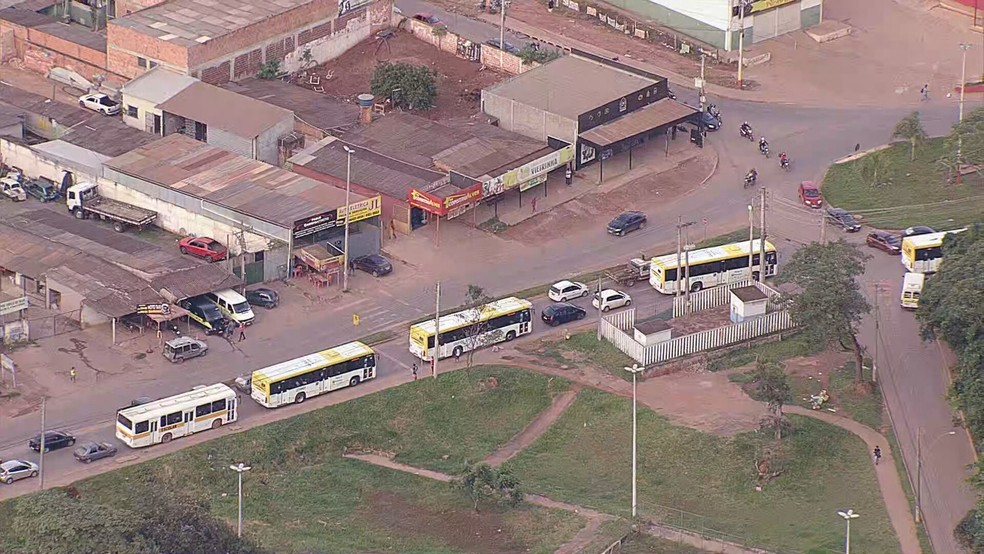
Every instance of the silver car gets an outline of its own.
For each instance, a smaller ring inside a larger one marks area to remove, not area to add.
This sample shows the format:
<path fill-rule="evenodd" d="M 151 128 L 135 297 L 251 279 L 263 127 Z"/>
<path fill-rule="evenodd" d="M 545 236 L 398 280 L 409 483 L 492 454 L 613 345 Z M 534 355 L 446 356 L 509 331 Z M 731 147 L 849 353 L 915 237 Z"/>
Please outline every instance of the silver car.
<path fill-rule="evenodd" d="M 18 460 L 10 460 L 0 464 L 0 481 L 6 484 L 10 484 L 14 481 L 30 477 L 38 476 L 39 466 L 33 462 Z"/>

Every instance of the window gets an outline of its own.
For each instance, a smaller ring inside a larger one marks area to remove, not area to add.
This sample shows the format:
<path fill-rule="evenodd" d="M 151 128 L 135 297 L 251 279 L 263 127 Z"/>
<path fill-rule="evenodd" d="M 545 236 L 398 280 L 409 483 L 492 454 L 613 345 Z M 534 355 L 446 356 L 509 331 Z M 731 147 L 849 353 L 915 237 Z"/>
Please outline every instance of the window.
<path fill-rule="evenodd" d="M 135 424 L 134 432 L 139 434 L 140 433 L 146 433 L 149 429 L 149 421 L 143 421 Z"/>
<path fill-rule="evenodd" d="M 195 412 L 195 417 L 201 417 L 209 415 L 213 411 L 211 403 L 207 403 L 196 407 Z"/>
<path fill-rule="evenodd" d="M 148 64 L 146 59 L 142 57 L 137 57 L 137 65 L 142 68 L 147 68 Z"/>
<path fill-rule="evenodd" d="M 177 424 L 182 422 L 182 412 L 178 411 L 161 417 L 160 422 L 161 427 Z"/>
<path fill-rule="evenodd" d="M 212 413 L 221 411 L 226 410 L 226 399 L 220 399 L 212 403 Z"/>
<path fill-rule="evenodd" d="M 195 139 L 203 142 L 207 142 L 207 126 L 203 123 L 195 121 Z"/>
<path fill-rule="evenodd" d="M 119 413 L 118 418 L 118 422 L 123 425 L 126 429 L 132 430 L 133 428 L 132 422 L 127 418 Z"/>
<path fill-rule="evenodd" d="M 916 254 L 915 259 L 920 261 L 924 261 L 931 260 L 942 257 L 942 247 L 929 247 L 925 248 L 916 250 Z"/>
<path fill-rule="evenodd" d="M 254 261 L 257 262 L 263 262 L 264 260 L 264 253 L 263 251 L 259 251 L 254 254 Z"/>
<path fill-rule="evenodd" d="M 159 65 L 158 62 L 154 61 L 150 61 L 149 64 L 149 68 L 151 68 L 151 69 L 156 67 Z"/>
<path fill-rule="evenodd" d="M 135 118 L 139 117 L 139 111 L 137 107 L 133 106 L 126 106 L 126 113 L 128 117 Z"/>

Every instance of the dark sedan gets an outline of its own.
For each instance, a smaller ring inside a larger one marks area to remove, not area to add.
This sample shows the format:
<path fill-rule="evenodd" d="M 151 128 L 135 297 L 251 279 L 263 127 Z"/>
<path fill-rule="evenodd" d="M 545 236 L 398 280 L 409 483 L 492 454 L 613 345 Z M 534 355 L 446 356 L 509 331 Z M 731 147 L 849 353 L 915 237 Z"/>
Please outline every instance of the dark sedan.
<path fill-rule="evenodd" d="M 44 446 L 45 452 L 74 445 L 76 441 L 75 437 L 69 433 L 58 431 L 49 431 L 45 433 Z M 37 435 L 28 441 L 30 448 L 36 452 L 41 452 L 41 435 Z"/>
<path fill-rule="evenodd" d="M 935 233 L 935 230 L 927 226 L 914 226 L 906 228 L 901 232 L 902 238 L 922 235 Z"/>
<path fill-rule="evenodd" d="M 28 195 L 32 196 L 41 201 L 42 203 L 59 199 L 61 195 L 58 187 L 53 180 L 43 177 L 39 177 L 24 183 L 23 187 Z"/>
<path fill-rule="evenodd" d="M 876 248 L 884 251 L 890 254 L 899 254 L 901 251 L 901 240 L 897 235 L 883 231 L 873 231 L 866 236 L 866 244 L 870 247 Z"/>
<path fill-rule="evenodd" d="M 89 463 L 96 460 L 108 457 L 114 457 L 117 453 L 117 448 L 111 444 L 106 442 L 87 442 L 74 450 L 73 455 L 77 460 L 83 463 Z"/>
<path fill-rule="evenodd" d="M 647 221 L 647 217 L 644 213 L 637 211 L 626 211 L 616 217 L 607 225 L 607 233 L 617 236 L 623 236 L 634 230 L 640 229 L 644 229 Z"/>
<path fill-rule="evenodd" d="M 709 131 L 716 131 L 720 129 L 721 125 L 720 119 L 709 113 L 704 110 L 701 114 L 701 120 L 704 127 Z"/>
<path fill-rule="evenodd" d="M 277 292 L 267 288 L 258 288 L 246 291 L 246 298 L 251 306 L 256 306 L 263 307 L 267 309 L 274 309 L 279 303 L 279 296 Z"/>
<path fill-rule="evenodd" d="M 555 326 L 572 321 L 583 319 L 587 313 L 585 309 L 570 303 L 564 302 L 558 302 L 550 305 L 541 312 L 541 319 L 550 326 Z"/>
<path fill-rule="evenodd" d="M 354 258 L 353 263 L 356 268 L 377 277 L 391 273 L 393 269 L 392 264 L 385 257 L 375 254 Z"/>
<path fill-rule="evenodd" d="M 519 54 L 520 49 L 507 41 L 506 40 L 504 50 L 508 53 L 515 54 Z M 499 43 L 499 38 L 489 39 L 490 40 L 485 41 L 485 44 L 498 49 L 500 48 Z"/>
<path fill-rule="evenodd" d="M 848 232 L 858 232 L 861 228 L 860 223 L 856 220 L 852 214 L 845 210 L 837 208 L 827 208 L 827 220 Z"/>

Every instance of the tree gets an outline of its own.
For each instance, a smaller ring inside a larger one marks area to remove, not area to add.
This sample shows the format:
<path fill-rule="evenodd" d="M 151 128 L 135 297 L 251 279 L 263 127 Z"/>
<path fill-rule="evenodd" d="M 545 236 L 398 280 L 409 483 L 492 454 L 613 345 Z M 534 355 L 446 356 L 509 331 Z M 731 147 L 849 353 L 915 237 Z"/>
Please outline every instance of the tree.
<path fill-rule="evenodd" d="M 952 128 L 951 132 L 944 141 L 946 156 L 945 156 L 951 171 L 956 171 L 961 164 L 978 165 L 984 165 L 984 108 L 978 108 L 965 115 L 963 121 L 956 123 Z M 960 153 L 958 158 L 957 153 L 959 148 Z"/>
<path fill-rule="evenodd" d="M 465 491 L 473 502 L 473 508 L 477 513 L 480 501 L 486 501 L 505 502 L 510 505 L 515 505 L 523 500 L 523 496 L 518 479 L 506 469 L 494 468 L 485 463 L 480 463 L 475 465 L 467 464 L 463 475 L 455 481 L 455 486 Z"/>
<path fill-rule="evenodd" d="M 791 394 L 791 389 L 788 383 L 786 375 L 781 367 L 776 364 L 759 362 L 755 374 L 756 391 L 760 397 L 768 403 L 769 413 L 763 421 L 763 426 L 774 430 L 776 440 L 781 440 L 783 431 L 790 428 L 790 423 L 783 413 L 783 407 Z"/>
<path fill-rule="evenodd" d="M 377 66 L 372 77 L 370 88 L 373 94 L 380 97 L 390 98 L 394 106 L 409 109 L 427 110 L 433 107 L 437 95 L 436 72 L 426 67 L 402 63 L 384 63 Z"/>
<path fill-rule="evenodd" d="M 219 552 L 234 552 L 238 554 L 249 554 L 259 552 L 259 548 L 247 540 L 238 538 L 233 528 L 212 516 L 207 503 L 183 494 L 162 483 L 157 483 L 154 487 L 155 495 L 141 497 L 137 504 L 137 513 L 154 514 L 154 517 L 143 518 L 140 535 L 154 544 L 156 552 L 170 552 L 186 554 L 209 554 Z"/>
<path fill-rule="evenodd" d="M 560 57 L 560 53 L 554 50 L 548 49 L 543 49 L 530 45 L 528 45 L 518 52 L 517 55 L 522 61 L 523 65 L 531 65 L 535 63 L 546 63 Z"/>
<path fill-rule="evenodd" d="M 862 294 L 857 279 L 864 269 L 864 261 L 868 258 L 854 246 L 842 240 L 825 244 L 813 243 L 796 251 L 785 265 L 777 280 L 780 283 L 793 283 L 800 289 L 798 293 L 787 297 L 790 314 L 794 323 L 801 327 L 811 341 L 824 346 L 836 343 L 853 351 L 857 367 L 855 380 L 859 383 L 863 381 L 863 348 L 858 339 L 858 327 L 864 314 L 870 312 L 870 306 Z"/>
<path fill-rule="evenodd" d="M 914 161 L 917 144 L 925 140 L 927 137 L 926 133 L 921 124 L 920 116 L 918 111 L 914 111 L 897 123 L 893 131 L 892 138 L 896 138 L 909 141 L 911 145 L 910 161 Z"/>
<path fill-rule="evenodd" d="M 270 60 L 260 66 L 258 77 L 266 80 L 270 80 L 278 78 L 282 72 L 281 65 L 279 60 Z"/>
<path fill-rule="evenodd" d="M 465 328 L 468 350 L 466 357 L 466 366 L 471 367 L 475 352 L 479 349 L 502 341 L 502 331 L 497 329 L 491 329 L 487 321 L 482 321 L 482 317 L 487 307 L 494 299 L 486 293 L 483 288 L 475 285 L 468 285 L 465 297 L 465 304 L 473 323 Z"/>
<path fill-rule="evenodd" d="M 889 174 L 890 166 L 888 159 L 884 156 L 882 152 L 872 152 L 857 160 L 854 165 L 862 182 L 867 185 L 872 187 L 876 187 L 886 183 L 886 176 Z"/>

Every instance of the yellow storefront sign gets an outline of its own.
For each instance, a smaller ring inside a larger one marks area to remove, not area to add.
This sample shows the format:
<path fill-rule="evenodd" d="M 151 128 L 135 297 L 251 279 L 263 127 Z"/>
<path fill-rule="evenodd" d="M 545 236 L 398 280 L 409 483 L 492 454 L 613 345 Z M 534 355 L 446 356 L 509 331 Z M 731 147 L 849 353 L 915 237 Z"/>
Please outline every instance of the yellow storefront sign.
<path fill-rule="evenodd" d="M 376 196 L 350 205 L 348 210 L 339 207 L 337 217 L 339 221 L 342 221 L 347 212 L 352 213 L 349 223 L 355 222 L 381 215 L 381 196 Z"/>
<path fill-rule="evenodd" d="M 750 12 L 745 12 L 754 14 L 755 13 L 764 11 L 794 2 L 796 0 L 757 0 L 751 4 L 751 8 Z"/>

